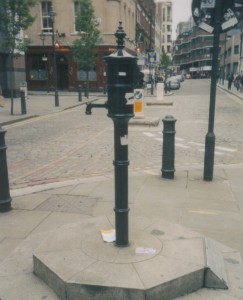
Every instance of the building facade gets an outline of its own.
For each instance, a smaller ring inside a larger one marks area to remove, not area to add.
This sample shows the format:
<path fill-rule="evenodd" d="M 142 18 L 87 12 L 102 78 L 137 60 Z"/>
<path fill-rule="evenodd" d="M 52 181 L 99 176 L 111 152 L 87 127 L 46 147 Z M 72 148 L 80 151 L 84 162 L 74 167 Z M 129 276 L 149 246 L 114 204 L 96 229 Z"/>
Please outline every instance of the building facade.
<path fill-rule="evenodd" d="M 240 74 L 243 70 L 243 66 L 241 63 L 241 58 L 240 60 L 242 49 L 242 47 L 240 42 L 241 38 L 241 35 L 240 30 L 233 30 L 228 32 L 224 33 L 221 34 L 221 41 L 220 62 L 220 67 L 219 65 L 220 71 L 219 71 L 221 79 L 222 78 L 227 79 L 228 75 L 228 74 L 233 73 L 235 76 L 238 72 Z"/>
<path fill-rule="evenodd" d="M 173 12 L 172 5 L 172 1 L 163 1 L 160 3 L 158 3 L 158 9 L 160 9 L 161 10 L 160 15 L 161 15 L 160 20 L 160 35 L 159 40 L 160 38 L 159 50 L 164 52 L 170 56 L 172 59 L 172 10 Z"/>
<path fill-rule="evenodd" d="M 188 23 L 179 24 L 180 28 L 176 31 L 179 33 L 175 42 L 174 47 L 173 63 L 177 73 L 186 74 L 190 74 L 194 78 L 205 78 L 211 76 L 212 66 L 213 35 L 208 33 L 196 26 L 191 18 Z"/>
<path fill-rule="evenodd" d="M 31 14 L 36 17 L 34 23 L 22 35 L 30 41 L 26 54 L 25 52 L 15 63 L 14 69 L 15 77 L 14 89 L 16 94 L 18 94 L 20 86 L 27 81 L 28 90 L 44 90 L 49 91 L 54 89 L 56 79 L 58 90 L 75 90 L 86 82 L 86 74 L 74 60 L 72 53 L 72 42 L 79 37 L 75 29 L 75 20 L 77 16 L 79 1 L 71 0 L 59 1 L 61 0 L 38 0 L 36 6 L 31 9 Z M 150 50 L 155 48 L 155 11 L 156 5 L 153 0 L 92 0 L 95 15 L 101 35 L 100 42 L 97 46 L 96 64 L 89 74 L 89 83 L 90 89 L 97 91 L 103 89 L 106 83 L 106 68 L 103 57 L 109 55 L 116 50 L 116 42 L 114 34 L 118 26 L 120 20 L 126 33 L 125 44 L 126 50 L 133 55 L 139 55 L 143 62 L 140 68 L 146 68 L 147 60 L 147 54 Z M 9 86 L 7 77 L 8 69 L 8 54 L 2 54 L 0 58 L 0 65 L 2 72 L 0 70 L 0 83 L 6 91 L 6 96 Z M 56 73 L 54 66 L 54 59 L 56 62 Z"/>
<path fill-rule="evenodd" d="M 69 0 L 63 1 L 54 0 L 50 1 L 44 1 L 40 0 L 32 11 L 32 14 L 36 16 L 35 23 L 24 33 L 31 41 L 26 54 L 26 81 L 30 90 L 53 90 L 55 81 L 54 67 L 54 57 L 53 52 L 56 51 L 57 88 L 61 90 L 75 90 L 79 85 L 84 83 L 86 77 L 85 73 L 73 59 L 72 50 L 72 44 L 75 39 L 78 39 L 78 35 L 75 29 L 75 20 L 79 6 L 78 1 Z M 115 47 L 116 43 L 114 34 L 121 20 L 126 34 L 126 47 L 132 54 L 136 54 L 135 45 L 136 4 L 134 0 L 123 0 L 119 1 L 113 0 L 101 0 L 92 2 L 101 34 L 100 42 L 97 48 L 96 65 L 89 75 L 90 85 L 90 89 L 95 90 L 101 90 L 105 84 L 105 66 L 103 58 L 115 51 Z M 51 16 L 52 11 L 56 14 Z M 54 23 L 54 28 L 51 27 Z"/>
<path fill-rule="evenodd" d="M 213 41 L 214 36 L 196 26 L 192 18 L 187 22 L 182 22 L 177 25 L 177 38 L 174 45 L 174 55 L 173 60 L 177 73 L 189 73 L 195 78 L 203 78 L 211 76 L 212 63 Z M 228 74 L 233 73 L 234 75 L 243 73 L 243 43 L 242 34 L 243 30 L 239 24 L 236 28 L 220 34 L 219 49 L 219 53 L 218 76 L 221 78 L 227 79 Z"/>

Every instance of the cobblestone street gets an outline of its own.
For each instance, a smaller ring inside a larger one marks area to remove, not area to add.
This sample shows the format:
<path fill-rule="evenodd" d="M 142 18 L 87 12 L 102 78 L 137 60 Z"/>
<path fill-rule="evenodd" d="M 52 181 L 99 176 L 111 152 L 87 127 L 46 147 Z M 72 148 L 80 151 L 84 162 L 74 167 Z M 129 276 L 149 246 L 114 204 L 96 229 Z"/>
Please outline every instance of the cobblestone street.
<path fill-rule="evenodd" d="M 59 113 L 42 116 L 7 126 L 6 143 L 8 147 L 7 153 L 10 184 L 12 188 L 66 180 L 109 173 L 113 172 L 113 121 L 107 117 L 105 109 L 94 108 L 91 116 L 84 115 L 85 106 L 79 106 Z M 204 166 L 204 140 L 207 132 L 210 82 L 206 80 L 188 80 L 183 83 L 181 89 L 169 97 L 173 102 L 173 106 L 145 106 L 145 118 L 160 118 L 159 126 L 129 125 L 129 150 L 130 170 L 160 170 L 162 162 L 162 119 L 167 115 L 172 115 L 177 119 L 176 126 L 175 149 L 175 169 L 185 166 Z M 216 105 L 215 124 L 216 145 L 215 152 L 215 164 L 243 164 L 243 106 L 239 99 L 218 89 Z"/>

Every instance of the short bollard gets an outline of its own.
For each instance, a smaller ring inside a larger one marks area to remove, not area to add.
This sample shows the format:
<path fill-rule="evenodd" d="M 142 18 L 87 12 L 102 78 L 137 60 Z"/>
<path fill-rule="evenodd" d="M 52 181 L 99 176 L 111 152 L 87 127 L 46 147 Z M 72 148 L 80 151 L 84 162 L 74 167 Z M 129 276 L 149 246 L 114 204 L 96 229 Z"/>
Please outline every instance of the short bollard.
<path fill-rule="evenodd" d="M 7 148 L 5 144 L 5 136 L 6 130 L 4 130 L 0 125 L 0 212 L 6 212 L 10 210 L 11 210 L 11 199 L 9 189 L 8 170 L 7 165 L 6 150 Z"/>
<path fill-rule="evenodd" d="M 25 92 L 24 91 L 20 91 L 21 106 L 21 112 L 22 114 L 26 114 L 27 113 L 26 109 L 26 105 Z"/>
<path fill-rule="evenodd" d="M 175 125 L 176 119 L 172 116 L 167 115 L 162 121 L 164 126 L 163 131 L 163 143 L 162 164 L 162 170 L 161 168 L 162 174 L 162 178 L 170 179 L 174 179 L 174 174 L 175 170 L 174 166 L 175 146 L 175 133 L 176 133 L 175 129 Z"/>
<path fill-rule="evenodd" d="M 88 87 L 88 85 L 86 81 L 84 84 L 84 94 L 86 98 L 89 98 Z"/>
<path fill-rule="evenodd" d="M 82 87 L 80 84 L 78 87 L 78 101 L 81 102 L 82 102 Z"/>

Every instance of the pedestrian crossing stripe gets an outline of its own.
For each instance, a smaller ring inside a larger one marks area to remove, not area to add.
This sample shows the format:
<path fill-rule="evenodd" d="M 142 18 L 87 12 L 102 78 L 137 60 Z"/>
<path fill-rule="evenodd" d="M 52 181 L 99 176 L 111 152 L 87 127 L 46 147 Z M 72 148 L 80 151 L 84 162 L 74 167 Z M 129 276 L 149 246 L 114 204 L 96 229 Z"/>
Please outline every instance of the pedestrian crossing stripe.
<path fill-rule="evenodd" d="M 175 142 L 175 146 L 181 148 L 188 149 L 191 147 L 188 145 L 199 147 L 204 147 L 206 146 L 202 143 L 200 143 L 192 141 L 186 142 L 185 139 L 179 137 L 175 137 L 175 141 L 182 142 L 185 142 L 183 143 L 177 143 Z M 225 153 L 226 152 L 233 153 L 237 151 L 237 149 L 230 148 L 219 146 L 215 146 L 215 155 L 224 155 Z M 159 138 L 155 136 L 161 135 L 160 136 L 163 134 L 161 133 L 163 132 L 150 133 L 152 132 L 144 132 L 142 133 L 146 136 L 162 143 L 163 141 L 163 137 Z M 198 150 L 201 152 L 204 152 L 205 150 L 206 149 L 202 148 Z"/>

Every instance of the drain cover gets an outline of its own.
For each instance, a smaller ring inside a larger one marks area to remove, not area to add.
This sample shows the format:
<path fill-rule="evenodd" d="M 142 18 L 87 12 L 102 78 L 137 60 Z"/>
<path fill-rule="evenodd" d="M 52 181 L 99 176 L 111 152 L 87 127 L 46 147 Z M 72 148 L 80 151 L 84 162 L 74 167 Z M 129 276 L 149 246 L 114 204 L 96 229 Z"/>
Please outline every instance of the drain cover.
<path fill-rule="evenodd" d="M 48 211 L 63 212 L 78 213 L 90 215 L 94 206 L 98 200 L 99 198 L 90 197 L 86 196 L 62 195 L 52 195 L 54 196 L 50 196 L 47 200 L 37 207 L 37 210 Z"/>

